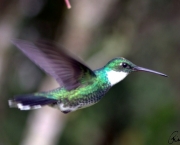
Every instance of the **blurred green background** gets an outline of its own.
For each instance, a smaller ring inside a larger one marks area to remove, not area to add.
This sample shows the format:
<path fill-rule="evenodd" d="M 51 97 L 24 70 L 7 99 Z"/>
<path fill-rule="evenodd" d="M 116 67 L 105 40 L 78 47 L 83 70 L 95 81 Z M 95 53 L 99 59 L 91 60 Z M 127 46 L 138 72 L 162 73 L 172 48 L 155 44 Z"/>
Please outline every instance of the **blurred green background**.
<path fill-rule="evenodd" d="M 170 134 L 175 130 L 180 131 L 180 116 L 179 111 L 180 77 L 180 0 L 91 0 L 75 0 L 71 1 L 72 8 L 68 10 L 64 0 L 0 0 L 0 145 L 107 145 L 167 145 Z M 21 111 L 17 109 L 11 109 L 8 105 L 8 100 L 18 94 L 49 90 L 58 86 L 54 81 L 36 66 L 14 46 L 10 43 L 12 38 L 19 38 L 34 41 L 40 38 L 52 40 L 60 44 L 84 60 L 91 68 L 96 69 L 103 66 L 111 59 L 115 57 L 123 56 L 137 65 L 162 72 L 170 76 L 166 78 L 147 73 L 133 73 L 120 83 L 114 86 L 101 101 L 93 106 L 65 115 L 57 110 L 46 107 L 38 110 L 28 111 Z"/>

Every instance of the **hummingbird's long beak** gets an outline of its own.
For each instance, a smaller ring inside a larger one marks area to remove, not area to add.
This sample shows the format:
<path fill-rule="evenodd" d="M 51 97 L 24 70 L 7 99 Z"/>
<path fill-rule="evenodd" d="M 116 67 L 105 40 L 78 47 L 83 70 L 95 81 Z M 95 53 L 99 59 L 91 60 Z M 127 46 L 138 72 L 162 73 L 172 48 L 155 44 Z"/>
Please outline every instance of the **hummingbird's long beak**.
<path fill-rule="evenodd" d="M 144 68 L 143 67 L 135 66 L 133 69 L 133 71 L 142 71 L 156 74 L 166 77 L 169 77 L 167 75 L 156 71 Z"/>

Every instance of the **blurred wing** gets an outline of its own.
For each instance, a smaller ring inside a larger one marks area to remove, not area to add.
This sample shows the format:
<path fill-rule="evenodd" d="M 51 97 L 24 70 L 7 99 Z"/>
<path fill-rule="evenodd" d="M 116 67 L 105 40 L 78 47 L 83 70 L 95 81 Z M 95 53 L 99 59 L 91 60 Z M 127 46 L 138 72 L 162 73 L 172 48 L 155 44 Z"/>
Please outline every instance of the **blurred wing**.
<path fill-rule="evenodd" d="M 54 44 L 49 42 L 41 41 L 34 43 L 22 40 L 13 40 L 13 44 L 16 46 L 26 55 L 43 70 L 55 78 L 59 84 L 63 85 L 67 90 L 71 90 L 77 88 L 80 84 L 80 82 L 81 78 L 85 79 L 85 80 L 90 78 L 95 77 L 95 75 L 93 71 L 86 66 L 69 55 L 61 48 L 57 47 L 58 46 Z"/>

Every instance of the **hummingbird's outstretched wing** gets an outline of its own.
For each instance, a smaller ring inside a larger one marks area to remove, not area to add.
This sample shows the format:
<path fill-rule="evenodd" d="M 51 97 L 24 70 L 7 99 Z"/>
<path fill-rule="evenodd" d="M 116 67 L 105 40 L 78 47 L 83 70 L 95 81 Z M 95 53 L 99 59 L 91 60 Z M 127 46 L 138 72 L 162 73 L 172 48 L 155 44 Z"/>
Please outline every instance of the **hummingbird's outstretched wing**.
<path fill-rule="evenodd" d="M 59 84 L 64 86 L 67 90 L 71 90 L 77 88 L 80 84 L 80 79 L 82 78 L 85 80 L 90 78 L 95 77 L 95 75 L 93 71 L 85 65 L 79 61 L 75 59 L 68 54 L 60 47 L 59 47 L 53 43 L 45 41 L 40 41 L 33 43 L 27 41 L 16 39 L 12 41 L 15 46 L 16 46 L 26 55 L 35 63 L 42 69 L 55 78 Z"/>

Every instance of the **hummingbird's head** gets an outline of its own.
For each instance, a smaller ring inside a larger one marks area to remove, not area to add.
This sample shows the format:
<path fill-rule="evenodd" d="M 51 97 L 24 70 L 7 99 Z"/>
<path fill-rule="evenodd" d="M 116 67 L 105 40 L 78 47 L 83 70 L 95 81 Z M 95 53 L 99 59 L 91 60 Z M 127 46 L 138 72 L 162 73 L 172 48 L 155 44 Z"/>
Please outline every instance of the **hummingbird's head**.
<path fill-rule="evenodd" d="M 108 62 L 105 67 L 106 73 L 109 80 L 111 84 L 112 85 L 113 85 L 119 82 L 125 78 L 129 73 L 134 72 L 141 71 L 148 72 L 156 74 L 167 77 L 168 76 L 164 74 L 159 72 L 148 69 L 141 67 L 138 66 L 134 64 L 128 60 L 124 58 L 120 57 L 118 58 L 116 58 Z"/>

